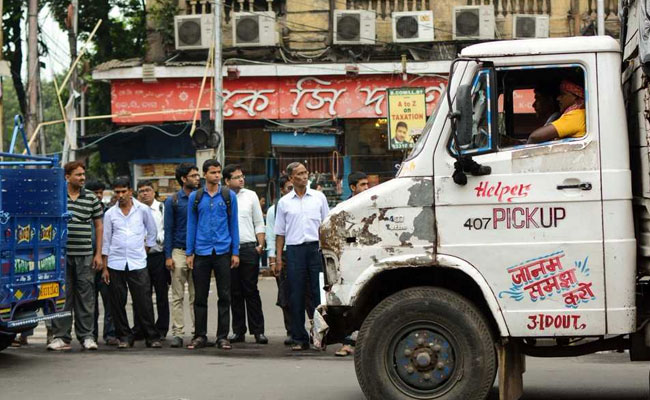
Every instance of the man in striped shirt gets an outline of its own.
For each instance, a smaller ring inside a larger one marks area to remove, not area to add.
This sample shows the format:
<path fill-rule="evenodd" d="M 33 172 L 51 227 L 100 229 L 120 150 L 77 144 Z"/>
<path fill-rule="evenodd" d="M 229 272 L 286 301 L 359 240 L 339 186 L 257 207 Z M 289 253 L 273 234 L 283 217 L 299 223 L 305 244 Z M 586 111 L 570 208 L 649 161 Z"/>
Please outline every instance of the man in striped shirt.
<path fill-rule="evenodd" d="M 95 272 L 102 269 L 102 241 L 103 235 L 102 210 L 100 202 L 92 192 L 84 188 L 85 180 L 85 165 L 78 161 L 68 162 L 64 167 L 65 177 L 67 184 L 67 200 L 68 210 L 72 217 L 68 223 L 68 235 L 66 251 L 66 297 L 65 310 L 73 312 L 76 336 L 85 350 L 97 350 L 97 345 L 93 337 L 94 307 L 95 301 L 94 282 Z M 54 340 L 47 346 L 48 350 L 59 351 L 70 350 L 72 318 L 64 318 L 52 321 Z M 95 229 L 95 250 L 93 256 L 92 231 L 92 224 Z"/>

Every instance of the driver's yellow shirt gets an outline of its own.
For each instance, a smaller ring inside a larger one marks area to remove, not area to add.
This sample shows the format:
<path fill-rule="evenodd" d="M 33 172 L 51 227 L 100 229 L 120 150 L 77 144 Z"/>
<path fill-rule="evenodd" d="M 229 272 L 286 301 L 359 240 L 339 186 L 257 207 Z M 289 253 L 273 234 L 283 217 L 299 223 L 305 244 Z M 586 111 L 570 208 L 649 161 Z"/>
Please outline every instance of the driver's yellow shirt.
<path fill-rule="evenodd" d="M 555 128 L 558 134 L 559 138 L 565 138 L 570 137 L 574 138 L 583 137 L 586 133 L 586 116 L 585 109 L 576 109 L 565 113 L 558 119 L 551 123 Z"/>

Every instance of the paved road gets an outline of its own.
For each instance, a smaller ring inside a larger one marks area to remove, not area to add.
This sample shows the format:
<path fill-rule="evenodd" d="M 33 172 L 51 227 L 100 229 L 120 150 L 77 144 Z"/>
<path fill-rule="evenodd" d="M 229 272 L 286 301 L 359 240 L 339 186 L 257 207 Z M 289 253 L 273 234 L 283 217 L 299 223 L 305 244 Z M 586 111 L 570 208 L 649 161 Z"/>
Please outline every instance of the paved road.
<path fill-rule="evenodd" d="M 122 351 L 101 345 L 98 352 L 81 352 L 76 343 L 71 353 L 55 354 L 45 352 L 43 330 L 39 330 L 29 347 L 17 349 L 8 349 L 0 353 L 0 399 L 111 400 L 149 399 L 154 400 L 250 399 L 270 400 L 291 399 L 330 400 L 362 400 L 364 396 L 358 387 L 351 358 L 340 359 L 333 356 L 334 347 L 323 353 L 310 351 L 298 354 L 292 353 L 282 345 L 283 333 L 280 311 L 274 305 L 274 281 L 264 279 L 261 283 L 267 328 L 272 343 L 267 346 L 246 343 L 226 352 L 213 347 L 194 351 L 166 348 L 159 350 L 147 349 L 140 341 L 133 350 Z M 629 363 L 626 354 L 607 353 L 578 358 L 542 360 L 528 358 L 528 371 L 525 375 L 526 400 L 558 399 L 575 400 L 627 400 L 648 399 L 648 375 L 650 363 Z M 489 400 L 499 399 L 495 388 Z M 211 332 L 215 331 L 214 318 L 211 314 Z"/>

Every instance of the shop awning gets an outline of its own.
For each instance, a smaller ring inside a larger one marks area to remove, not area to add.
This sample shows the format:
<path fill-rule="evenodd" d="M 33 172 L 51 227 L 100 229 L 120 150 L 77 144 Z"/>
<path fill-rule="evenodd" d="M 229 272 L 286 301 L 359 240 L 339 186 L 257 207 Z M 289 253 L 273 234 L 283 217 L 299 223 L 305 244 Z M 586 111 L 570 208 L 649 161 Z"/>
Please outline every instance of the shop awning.
<path fill-rule="evenodd" d="M 106 134 L 85 136 L 79 139 L 85 146 L 92 144 L 98 146 L 102 162 L 123 162 L 140 159 L 179 158 L 194 157 L 195 151 L 189 135 L 190 123 L 181 123 L 179 124 L 141 125 L 120 129 Z"/>
<path fill-rule="evenodd" d="M 336 134 L 306 133 L 273 132 L 272 132 L 271 133 L 271 143 L 272 147 L 308 148 L 328 149 L 337 147 Z"/>

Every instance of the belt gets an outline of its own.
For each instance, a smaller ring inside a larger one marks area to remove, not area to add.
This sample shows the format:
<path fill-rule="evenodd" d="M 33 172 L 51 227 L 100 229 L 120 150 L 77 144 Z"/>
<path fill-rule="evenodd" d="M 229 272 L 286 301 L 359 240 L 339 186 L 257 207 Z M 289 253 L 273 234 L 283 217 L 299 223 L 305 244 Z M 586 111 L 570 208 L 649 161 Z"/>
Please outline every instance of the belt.
<path fill-rule="evenodd" d="M 240 249 L 245 248 L 254 248 L 258 246 L 259 245 L 255 242 L 249 242 L 247 243 L 241 243 L 239 246 Z"/>
<path fill-rule="evenodd" d="M 287 245 L 287 247 L 291 246 L 295 247 L 302 246 L 310 246 L 314 245 L 318 246 L 319 244 L 319 242 L 317 241 L 312 241 L 310 242 L 305 242 L 300 244 L 292 245 Z"/>

